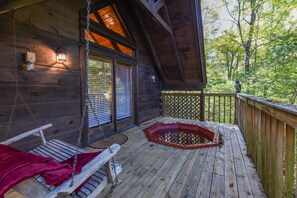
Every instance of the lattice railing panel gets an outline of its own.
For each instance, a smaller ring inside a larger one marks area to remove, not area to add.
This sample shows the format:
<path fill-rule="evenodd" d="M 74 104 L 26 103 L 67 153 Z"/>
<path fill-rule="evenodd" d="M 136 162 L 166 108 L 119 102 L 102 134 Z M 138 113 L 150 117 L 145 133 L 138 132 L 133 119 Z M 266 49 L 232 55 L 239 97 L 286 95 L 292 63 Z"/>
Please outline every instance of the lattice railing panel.
<path fill-rule="evenodd" d="M 196 120 L 200 120 L 200 100 L 201 96 L 200 94 L 176 93 L 162 93 L 162 115 L 166 117 L 170 117 L 187 119 Z"/>

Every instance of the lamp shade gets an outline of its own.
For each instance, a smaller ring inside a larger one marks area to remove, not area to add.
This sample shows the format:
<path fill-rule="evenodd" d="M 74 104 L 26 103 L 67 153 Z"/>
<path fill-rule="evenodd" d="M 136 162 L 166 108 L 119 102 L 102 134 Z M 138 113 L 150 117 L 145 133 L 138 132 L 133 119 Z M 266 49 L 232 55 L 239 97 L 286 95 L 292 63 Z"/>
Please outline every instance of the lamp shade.
<path fill-rule="evenodd" d="M 62 52 L 56 54 L 57 56 L 57 62 L 65 62 L 66 60 L 66 53 Z"/>
<path fill-rule="evenodd" d="M 66 56 L 65 47 L 64 49 L 61 45 L 60 47 L 58 47 L 56 51 L 55 50 L 56 54 L 57 62 L 65 62 L 66 60 Z"/>

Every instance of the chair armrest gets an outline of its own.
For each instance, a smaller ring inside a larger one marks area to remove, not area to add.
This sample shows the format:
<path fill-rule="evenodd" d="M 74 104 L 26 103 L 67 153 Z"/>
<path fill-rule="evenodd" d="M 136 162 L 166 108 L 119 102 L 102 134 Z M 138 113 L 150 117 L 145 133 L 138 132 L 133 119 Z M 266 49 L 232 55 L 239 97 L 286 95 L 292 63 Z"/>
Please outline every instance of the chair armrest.
<path fill-rule="evenodd" d="M 116 144 L 114 144 L 110 146 L 112 152 L 111 154 L 110 149 L 106 149 L 91 161 L 83 167 L 81 173 L 78 174 L 74 176 L 73 184 L 70 188 L 71 179 L 65 181 L 60 185 L 58 186 L 45 197 L 52 198 L 56 197 L 58 193 L 64 192 L 71 193 L 92 175 L 101 167 L 109 161 L 113 157 L 116 155 L 120 148 L 120 145 Z"/>
<path fill-rule="evenodd" d="M 33 135 L 37 133 L 40 133 L 40 136 L 42 140 L 42 143 L 45 143 L 45 139 L 44 137 L 43 130 L 51 127 L 52 125 L 53 124 L 48 124 L 43 126 L 42 126 L 31 130 L 23 133 L 19 135 L 2 142 L 0 142 L 0 144 L 8 145 L 15 142 L 25 138 L 31 135 Z"/>

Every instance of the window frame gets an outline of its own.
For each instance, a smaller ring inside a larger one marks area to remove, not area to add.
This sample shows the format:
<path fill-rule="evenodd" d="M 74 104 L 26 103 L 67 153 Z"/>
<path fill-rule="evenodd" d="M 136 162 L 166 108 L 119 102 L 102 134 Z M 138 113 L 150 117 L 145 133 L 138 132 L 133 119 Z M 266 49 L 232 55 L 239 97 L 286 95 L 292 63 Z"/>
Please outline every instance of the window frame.
<path fill-rule="evenodd" d="M 117 132 L 119 128 L 120 129 L 135 124 L 136 120 L 134 119 L 136 118 L 134 108 L 135 101 L 134 88 L 134 72 L 135 66 L 129 62 L 125 62 L 114 59 L 109 58 L 93 52 L 90 52 L 90 59 L 95 60 L 112 63 L 111 64 L 112 76 L 112 88 L 111 115 L 111 122 L 105 124 L 101 124 L 101 128 L 103 129 L 104 133 Z M 116 92 L 116 71 L 118 66 L 127 67 L 130 69 L 130 74 L 129 74 L 131 78 L 130 85 L 129 84 L 131 91 L 131 98 L 130 102 L 131 104 L 130 108 L 131 116 L 125 118 L 119 119 L 117 119 L 117 104 L 116 99 L 117 101 Z M 97 131 L 100 129 L 100 126 L 96 126 L 89 128 L 89 112 L 90 110 L 88 108 L 88 112 L 86 115 L 86 128 L 88 132 Z M 87 70 L 85 70 L 85 74 L 87 82 L 89 80 Z"/>
<path fill-rule="evenodd" d="M 121 13 L 118 7 L 114 1 L 103 1 L 103 2 L 95 4 L 91 6 L 91 12 L 101 9 L 107 6 L 112 6 L 115 11 L 116 15 L 119 17 L 119 21 L 122 21 L 122 26 L 124 30 L 127 34 L 127 38 L 113 31 L 101 24 L 93 22 L 94 21 L 90 20 L 90 30 L 95 33 L 108 39 L 111 41 L 116 42 L 126 47 L 131 48 L 134 52 L 134 56 L 129 56 L 125 54 L 112 49 L 110 49 L 101 45 L 90 42 L 90 50 L 96 53 L 112 59 L 114 59 L 134 65 L 137 64 L 137 46 L 131 33 L 127 25 L 126 25 L 124 17 L 121 16 Z M 86 8 L 80 11 L 80 42 L 84 44 L 86 41 L 84 35 L 85 35 L 84 31 L 87 25 L 86 19 L 86 15 L 87 13 Z"/>

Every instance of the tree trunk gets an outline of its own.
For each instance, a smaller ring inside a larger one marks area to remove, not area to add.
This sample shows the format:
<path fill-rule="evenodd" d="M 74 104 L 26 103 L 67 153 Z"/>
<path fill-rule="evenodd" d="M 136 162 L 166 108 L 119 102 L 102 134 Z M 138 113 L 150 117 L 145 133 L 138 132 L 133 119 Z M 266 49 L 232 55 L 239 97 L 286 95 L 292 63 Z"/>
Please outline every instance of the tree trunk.
<path fill-rule="evenodd" d="M 249 48 L 245 48 L 244 53 L 245 51 L 244 63 L 245 73 L 248 74 L 249 74 L 250 66 L 250 46 Z"/>

